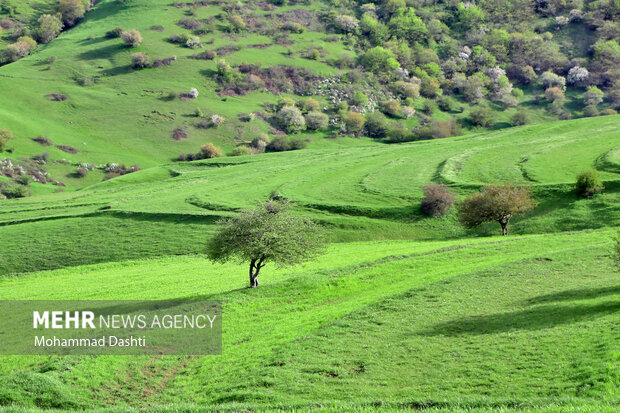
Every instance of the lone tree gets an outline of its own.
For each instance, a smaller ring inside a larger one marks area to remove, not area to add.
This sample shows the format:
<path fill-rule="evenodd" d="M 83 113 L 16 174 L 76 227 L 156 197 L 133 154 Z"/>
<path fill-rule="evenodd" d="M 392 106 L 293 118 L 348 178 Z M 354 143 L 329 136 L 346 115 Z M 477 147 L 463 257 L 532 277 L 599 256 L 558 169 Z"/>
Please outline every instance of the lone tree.
<path fill-rule="evenodd" d="M 213 261 L 222 263 L 233 260 L 241 262 L 249 262 L 249 271 L 250 287 L 254 288 L 258 286 L 258 277 L 261 270 L 269 260 L 281 265 L 294 265 L 302 262 L 318 254 L 325 244 L 323 232 L 313 221 L 290 214 L 288 203 L 271 200 L 253 210 L 244 212 L 234 219 L 223 221 L 216 235 L 208 242 L 207 251 L 209 258 Z"/>
<path fill-rule="evenodd" d="M 518 187 L 512 184 L 504 185 L 492 185 L 484 187 L 480 192 L 472 195 L 464 200 L 461 204 L 458 213 L 459 221 L 467 228 L 474 228 L 485 222 L 490 222 L 497 221 L 501 226 L 503 235 L 508 235 L 508 225 L 511 218 L 516 215 L 521 215 L 534 208 L 537 204 L 528 188 Z"/>

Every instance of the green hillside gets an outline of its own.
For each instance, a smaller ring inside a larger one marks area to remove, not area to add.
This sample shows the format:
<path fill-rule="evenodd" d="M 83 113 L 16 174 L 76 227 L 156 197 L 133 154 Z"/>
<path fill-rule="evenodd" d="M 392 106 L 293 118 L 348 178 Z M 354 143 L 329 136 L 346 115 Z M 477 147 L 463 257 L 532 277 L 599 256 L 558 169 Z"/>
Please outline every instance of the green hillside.
<path fill-rule="evenodd" d="M 620 226 L 620 91 L 620 4 L 615 0 L 446 2 L 407 0 L 359 1 L 209 1 L 175 2 L 160 0 L 0 0 L 0 249 L 0 300 L 221 300 L 223 304 L 223 353 L 211 356 L 0 356 L 0 411 L 358 411 L 441 411 L 616 412 L 620 403 L 619 273 L 613 258 Z M 291 216 L 316 222 L 326 234 L 325 253 L 298 266 L 280 267 L 268 261 L 257 288 L 247 288 L 247 263 L 217 264 L 208 259 L 207 246 L 222 219 L 234 218 L 268 200 L 289 202 Z M 512 183 L 532 194 L 533 210 L 510 215 L 509 236 L 503 236 L 496 218 L 468 229 L 462 215 L 470 200 L 490 185 Z M 436 184 L 455 198 L 445 215 L 431 218 L 422 206 L 428 184 Z M 579 175 L 602 181 L 581 195 L 575 183 Z"/>

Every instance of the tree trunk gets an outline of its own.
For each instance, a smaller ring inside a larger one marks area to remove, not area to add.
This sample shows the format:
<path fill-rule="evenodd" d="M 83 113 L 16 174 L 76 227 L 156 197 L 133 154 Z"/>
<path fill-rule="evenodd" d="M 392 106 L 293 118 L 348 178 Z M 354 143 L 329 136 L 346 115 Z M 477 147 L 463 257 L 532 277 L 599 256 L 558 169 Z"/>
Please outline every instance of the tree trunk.
<path fill-rule="evenodd" d="M 250 283 L 250 288 L 254 288 L 258 286 L 257 275 L 258 277 L 258 271 L 259 271 L 256 266 L 256 260 L 252 259 L 250 263 L 249 273 Z"/>
<path fill-rule="evenodd" d="M 497 221 L 500 223 L 502 230 L 502 235 L 504 236 L 508 235 L 508 225 L 510 218 L 511 217 L 505 217 Z"/>
<path fill-rule="evenodd" d="M 259 259 L 252 259 L 250 263 L 249 273 L 250 283 L 250 288 L 254 288 L 258 287 L 259 283 L 257 278 L 258 278 L 260 271 L 264 265 L 264 256 Z"/>

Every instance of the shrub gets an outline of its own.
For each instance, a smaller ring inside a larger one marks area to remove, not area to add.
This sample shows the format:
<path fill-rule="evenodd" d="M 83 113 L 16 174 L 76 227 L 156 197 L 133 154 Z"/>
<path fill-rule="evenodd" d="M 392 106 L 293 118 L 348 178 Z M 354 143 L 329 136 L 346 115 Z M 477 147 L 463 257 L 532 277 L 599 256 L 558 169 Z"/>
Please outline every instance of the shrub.
<path fill-rule="evenodd" d="M 291 138 L 289 142 L 290 150 L 296 150 L 303 149 L 307 147 L 307 145 L 306 141 L 300 138 Z"/>
<path fill-rule="evenodd" d="M 0 193 L 9 199 L 18 198 L 22 198 L 30 196 L 30 190 L 28 186 L 17 184 L 11 184 L 0 187 Z"/>
<path fill-rule="evenodd" d="M 547 101 L 552 103 L 558 101 L 562 101 L 565 97 L 565 96 L 561 88 L 557 87 L 550 87 L 545 90 L 545 98 Z"/>
<path fill-rule="evenodd" d="M 586 105 L 588 106 L 584 107 L 583 113 L 585 117 L 594 117 L 599 116 L 600 113 L 596 105 Z"/>
<path fill-rule="evenodd" d="M 384 71 L 389 71 L 401 67 L 391 51 L 378 46 L 366 52 L 360 59 L 361 64 L 368 70 L 372 72 L 377 73 Z"/>
<path fill-rule="evenodd" d="M 401 114 L 403 118 L 408 119 L 412 118 L 414 116 L 416 112 L 414 108 L 407 106 L 402 108 L 402 112 Z"/>
<path fill-rule="evenodd" d="M 177 128 L 173 130 L 172 135 L 172 139 L 177 140 L 179 140 L 187 138 L 189 136 L 187 132 L 182 128 Z"/>
<path fill-rule="evenodd" d="M 431 123 L 418 128 L 416 131 L 417 137 L 421 139 L 437 139 L 444 138 L 452 136 L 457 136 L 461 134 L 461 125 L 454 119 L 447 121 L 442 121 L 436 120 Z"/>
<path fill-rule="evenodd" d="M 299 34 L 303 33 L 305 29 L 304 28 L 301 24 L 294 22 L 287 22 L 282 25 L 281 28 L 282 31 L 287 31 L 291 33 Z"/>
<path fill-rule="evenodd" d="M 494 115 L 493 111 L 489 108 L 485 106 L 481 106 L 474 109 L 470 112 L 470 119 L 473 125 L 488 127 L 492 125 L 494 120 Z"/>
<path fill-rule="evenodd" d="M 289 142 L 285 136 L 276 136 L 272 141 L 267 144 L 266 149 L 271 152 L 279 152 L 286 151 L 290 150 L 290 146 Z"/>
<path fill-rule="evenodd" d="M 129 30 L 131 31 L 126 31 L 121 34 L 121 38 L 124 44 L 131 47 L 137 47 L 142 44 L 143 39 L 139 31 L 135 30 Z"/>
<path fill-rule="evenodd" d="M 517 126 L 524 125 L 528 123 L 529 123 L 529 116 L 527 111 L 523 110 L 519 110 L 511 116 L 511 121 L 512 125 Z"/>
<path fill-rule="evenodd" d="M 598 87 L 594 86 L 590 86 L 587 90 L 584 95 L 584 103 L 587 105 L 593 105 L 595 106 L 602 102 L 604 97 L 604 92 L 599 89 Z"/>
<path fill-rule="evenodd" d="M 578 194 L 583 197 L 591 197 L 597 193 L 601 192 L 603 190 L 604 186 L 597 171 L 591 169 L 580 172 L 577 176 L 576 183 L 576 190 Z"/>
<path fill-rule="evenodd" d="M 251 122 L 255 120 L 256 119 L 256 115 L 253 113 L 242 113 L 238 115 L 239 120 L 243 122 Z"/>
<path fill-rule="evenodd" d="M 423 106 L 422 110 L 426 115 L 431 116 L 436 112 L 437 106 L 435 102 L 431 100 L 425 100 Z"/>
<path fill-rule="evenodd" d="M 38 143 L 42 145 L 43 146 L 49 146 L 53 145 L 52 141 L 51 140 L 47 138 L 42 136 L 38 136 L 38 137 L 32 139 L 33 141 Z M 1 135 L 1 131 L 0 133 Z"/>
<path fill-rule="evenodd" d="M 325 114 L 317 111 L 313 111 L 308 113 L 305 117 L 306 125 L 309 130 L 319 130 L 326 129 L 329 124 L 329 117 Z"/>
<path fill-rule="evenodd" d="M 245 30 L 246 28 L 246 24 L 242 17 L 238 15 L 231 15 L 228 19 L 229 22 L 231 26 L 231 30 L 234 32 L 238 33 Z"/>
<path fill-rule="evenodd" d="M 150 58 L 147 54 L 143 52 L 138 52 L 140 53 L 135 53 L 131 55 L 131 65 L 132 67 L 137 69 L 146 68 L 150 66 L 151 64 Z"/>
<path fill-rule="evenodd" d="M 250 155 L 253 153 L 251 148 L 247 146 L 243 145 L 242 146 L 238 146 L 234 148 L 232 152 L 232 156 L 241 156 Z"/>
<path fill-rule="evenodd" d="M 364 129 L 365 119 L 363 115 L 359 113 L 350 111 L 345 118 L 345 124 L 347 133 L 356 136 L 362 133 Z"/>
<path fill-rule="evenodd" d="M 354 17 L 347 15 L 338 15 L 334 20 L 334 26 L 340 31 L 344 33 L 354 33 L 358 31 L 359 25 L 359 21 Z"/>
<path fill-rule="evenodd" d="M 547 71 L 540 76 L 539 80 L 545 89 L 552 87 L 557 87 L 563 90 L 565 87 L 566 81 L 564 77 L 557 75 L 551 71 Z"/>
<path fill-rule="evenodd" d="M 399 124 L 393 124 L 388 127 L 386 134 L 385 141 L 392 143 L 396 143 L 407 142 L 415 140 L 415 137 L 412 131 Z"/>
<path fill-rule="evenodd" d="M 89 171 L 86 167 L 80 167 L 76 169 L 76 176 L 80 178 L 83 178 L 87 176 Z"/>
<path fill-rule="evenodd" d="M 21 36 L 15 43 L 11 44 L 4 49 L 0 53 L 0 63 L 5 63 L 14 62 L 30 54 L 36 47 L 37 43 L 31 38 L 27 36 Z"/>
<path fill-rule="evenodd" d="M 440 217 L 448 214 L 450 207 L 455 203 L 455 198 L 453 194 L 448 191 L 447 186 L 435 184 L 429 184 L 424 187 L 424 198 L 421 203 L 421 208 L 424 213 L 432 217 Z"/>
<path fill-rule="evenodd" d="M 63 23 L 57 16 L 53 16 L 48 14 L 43 14 L 38 20 L 39 26 L 36 32 L 37 39 L 42 43 L 48 43 L 59 35 L 63 27 Z"/>
<path fill-rule="evenodd" d="M 257 153 L 262 153 L 265 151 L 266 147 L 270 140 L 267 134 L 260 134 L 258 137 L 254 138 L 250 144 L 250 146 L 256 154 Z"/>
<path fill-rule="evenodd" d="M 218 157 L 222 157 L 223 155 L 221 149 L 216 146 L 212 143 L 208 143 L 208 144 L 202 146 L 200 150 L 200 154 L 202 159 L 208 159 Z"/>
<path fill-rule="evenodd" d="M 163 58 L 156 58 L 153 60 L 152 67 L 158 67 L 170 65 L 172 62 L 176 60 L 176 56 L 169 56 L 171 57 Z"/>
<path fill-rule="evenodd" d="M 56 145 L 56 148 L 67 153 L 73 154 L 77 154 L 79 152 L 77 148 L 67 145 Z"/>
<path fill-rule="evenodd" d="M 224 117 L 217 114 L 215 114 L 211 116 L 210 120 L 212 127 L 216 128 L 218 127 L 225 122 L 225 118 Z"/>
<path fill-rule="evenodd" d="M 68 97 L 66 94 L 56 93 L 46 94 L 46 98 L 51 101 L 64 101 L 68 99 Z"/>
<path fill-rule="evenodd" d="M 202 52 L 192 56 L 191 57 L 195 59 L 208 60 L 213 60 L 216 56 L 217 58 L 217 52 L 213 50 L 206 50 Z"/>
<path fill-rule="evenodd" d="M 11 130 L 7 129 L 0 129 L 0 152 L 2 152 L 7 142 L 14 137 L 13 133 Z"/>
<path fill-rule="evenodd" d="M 308 97 L 301 100 L 298 104 L 299 108 L 305 113 L 311 112 L 315 112 L 320 111 L 320 105 L 318 101 L 312 98 Z"/>
<path fill-rule="evenodd" d="M 84 4 L 79 0 L 60 0 L 58 7 L 58 10 L 62 16 L 63 21 L 66 25 L 70 27 L 75 25 L 84 15 L 86 10 Z"/>
<path fill-rule="evenodd" d="M 444 95 L 439 98 L 437 102 L 440 109 L 441 110 L 445 112 L 450 112 L 455 111 L 457 107 L 457 103 L 452 97 Z"/>
<path fill-rule="evenodd" d="M 401 116 L 402 108 L 400 102 L 396 100 L 392 99 L 388 100 L 381 103 L 381 109 L 386 115 L 394 117 L 399 117 Z"/>
<path fill-rule="evenodd" d="M 277 119 L 281 126 L 285 129 L 287 133 L 296 133 L 301 131 L 305 129 L 306 125 L 305 119 L 302 115 L 301 111 L 295 107 L 289 106 L 284 106 L 278 111 L 277 115 Z"/>
<path fill-rule="evenodd" d="M 372 112 L 366 116 L 365 128 L 368 136 L 375 138 L 381 139 L 385 137 L 388 129 L 387 121 L 385 117 L 382 113 L 378 112 Z"/>
<path fill-rule="evenodd" d="M 180 27 L 184 28 L 188 30 L 194 30 L 202 26 L 201 22 L 194 18 L 181 18 L 177 24 Z"/>
<path fill-rule="evenodd" d="M 119 26 L 111 30 L 106 32 L 105 36 L 108 38 L 120 38 L 123 32 L 125 32 L 125 29 Z"/>
<path fill-rule="evenodd" d="M 185 46 L 191 49 L 196 49 L 201 47 L 202 45 L 200 38 L 197 36 L 191 36 L 185 41 Z"/>

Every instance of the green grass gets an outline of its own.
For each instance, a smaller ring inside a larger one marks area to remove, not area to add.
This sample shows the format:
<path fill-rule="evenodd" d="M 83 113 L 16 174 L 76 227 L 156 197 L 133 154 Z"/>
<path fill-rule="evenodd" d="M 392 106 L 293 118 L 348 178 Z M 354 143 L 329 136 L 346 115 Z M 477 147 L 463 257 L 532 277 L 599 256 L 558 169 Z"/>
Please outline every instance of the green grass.
<path fill-rule="evenodd" d="M 125 299 L 206 298 L 223 300 L 225 316 L 224 355 L 205 357 L 3 357 L 0 371 L 9 382 L 26 379 L 41 383 L 38 399 L 33 399 L 20 387 L 0 387 L 4 399 L 33 407 L 57 392 L 67 394 L 57 407 L 86 406 L 125 405 L 136 407 L 155 404 L 177 403 L 181 399 L 204 407 L 239 403 L 247 407 L 327 404 L 336 399 L 354 406 L 381 400 L 387 404 L 453 406 L 540 405 L 577 402 L 617 400 L 615 332 L 610 326 L 617 321 L 617 280 L 607 256 L 611 241 L 610 231 L 439 242 L 392 241 L 333 245 L 321 261 L 291 270 L 267 268 L 260 289 L 245 290 L 245 268 L 237 265 L 214 266 L 199 256 L 174 257 L 71 268 L 3 280 L 0 286 L 1 299 Z"/>

